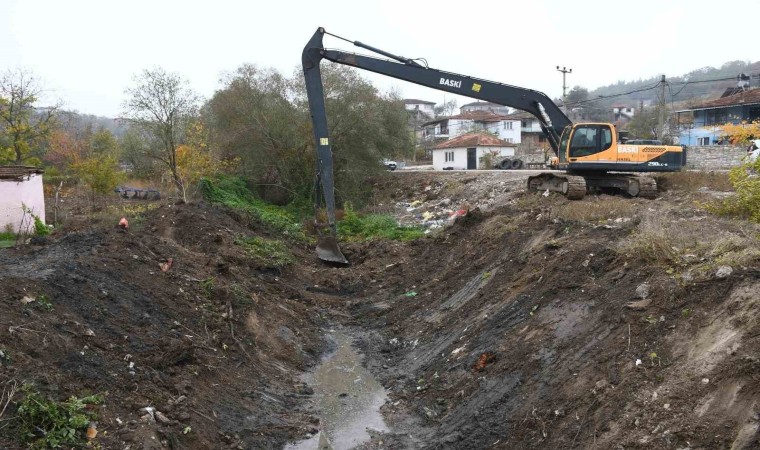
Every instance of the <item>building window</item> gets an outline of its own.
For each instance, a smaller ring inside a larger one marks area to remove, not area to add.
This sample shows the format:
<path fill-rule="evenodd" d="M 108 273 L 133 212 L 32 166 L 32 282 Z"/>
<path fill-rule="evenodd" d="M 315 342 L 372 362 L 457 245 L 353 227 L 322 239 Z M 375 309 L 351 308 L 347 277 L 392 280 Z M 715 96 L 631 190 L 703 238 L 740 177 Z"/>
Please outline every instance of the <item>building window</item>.
<path fill-rule="evenodd" d="M 513 143 L 513 139 L 511 138 L 507 138 L 504 140 L 508 143 Z"/>
<path fill-rule="evenodd" d="M 697 145 L 704 146 L 710 145 L 710 137 L 699 137 L 701 138 L 697 138 Z"/>
<path fill-rule="evenodd" d="M 522 128 L 531 128 L 530 121 L 526 120 L 522 120 L 521 123 Z"/>
<path fill-rule="evenodd" d="M 446 151 L 445 154 L 445 162 L 453 162 L 454 160 L 454 152 L 452 151 Z"/>
<path fill-rule="evenodd" d="M 513 129 L 513 125 L 512 122 L 504 121 L 503 124 L 504 129 L 511 130 Z"/>

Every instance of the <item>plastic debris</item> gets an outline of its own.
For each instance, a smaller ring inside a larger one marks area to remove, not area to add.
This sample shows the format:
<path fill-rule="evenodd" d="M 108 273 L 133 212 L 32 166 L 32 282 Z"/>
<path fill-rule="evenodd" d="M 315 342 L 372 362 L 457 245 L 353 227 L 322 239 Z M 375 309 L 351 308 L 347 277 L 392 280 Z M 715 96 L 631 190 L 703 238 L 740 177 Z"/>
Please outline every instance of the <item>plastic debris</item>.
<path fill-rule="evenodd" d="M 410 291 L 403 294 L 407 297 L 414 297 L 418 295 L 416 291 Z"/>

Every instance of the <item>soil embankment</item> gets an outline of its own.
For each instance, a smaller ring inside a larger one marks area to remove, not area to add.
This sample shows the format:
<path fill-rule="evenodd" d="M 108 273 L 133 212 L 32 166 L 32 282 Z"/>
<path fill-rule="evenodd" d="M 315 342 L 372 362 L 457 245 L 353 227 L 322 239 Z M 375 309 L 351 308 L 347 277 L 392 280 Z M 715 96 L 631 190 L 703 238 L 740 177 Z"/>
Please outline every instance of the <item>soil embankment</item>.
<path fill-rule="evenodd" d="M 749 449 L 759 445 L 760 327 L 757 314 L 760 291 L 758 227 L 747 222 L 715 218 L 699 206 L 717 195 L 708 185 L 704 190 L 673 187 L 655 201 L 592 195 L 580 202 L 523 193 L 520 181 L 489 174 L 483 178 L 460 174 L 395 174 L 378 186 L 376 209 L 397 212 L 405 220 L 429 227 L 430 236 L 413 242 L 378 241 L 343 244 L 350 268 L 329 268 L 316 262 L 308 245 L 291 246 L 297 262 L 280 269 L 250 258 L 238 243 L 242 236 L 267 234 L 220 209 L 203 205 L 164 206 L 147 214 L 140 232 L 121 233 L 115 228 L 89 230 L 55 238 L 46 245 L 0 252 L 1 351 L 10 356 L 0 361 L 0 382 L 34 382 L 38 390 L 55 399 L 104 392 L 97 437 L 103 448 L 277 448 L 313 436 L 321 429 L 313 390 L 299 378 L 315 366 L 329 346 L 322 335 L 338 325 L 350 332 L 366 366 L 387 390 L 389 399 L 381 409 L 390 431 L 372 434 L 362 448 L 598 448 Z M 17 447 L 14 421 L 0 422 L 0 446 Z M 464 208 L 469 212 L 451 224 L 445 217 Z M 160 268 L 170 257 L 174 263 L 166 272 Z M 2 419 L 14 415 L 12 403 Z"/>

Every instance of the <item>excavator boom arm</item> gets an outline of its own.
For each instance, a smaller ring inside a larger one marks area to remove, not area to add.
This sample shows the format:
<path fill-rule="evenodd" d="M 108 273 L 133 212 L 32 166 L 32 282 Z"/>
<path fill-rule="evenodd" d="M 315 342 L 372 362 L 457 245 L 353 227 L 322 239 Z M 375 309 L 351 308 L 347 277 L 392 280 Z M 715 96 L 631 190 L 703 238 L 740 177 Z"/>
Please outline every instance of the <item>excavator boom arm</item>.
<path fill-rule="evenodd" d="M 327 214 L 327 219 L 332 235 L 336 235 L 334 185 L 332 155 L 328 130 L 320 63 L 324 59 L 340 64 L 351 66 L 432 88 L 519 109 L 532 114 L 537 118 L 555 153 L 559 153 L 559 143 L 562 132 L 571 122 L 549 97 L 537 91 L 430 68 L 410 59 L 395 55 L 356 41 L 352 44 L 392 59 L 398 62 L 335 50 L 325 49 L 323 45 L 324 28 L 318 28 L 303 50 L 302 63 L 318 158 L 318 187 L 322 188 Z M 334 247 L 335 258 L 331 258 L 329 247 L 321 259 L 334 262 L 345 260 L 336 243 Z"/>

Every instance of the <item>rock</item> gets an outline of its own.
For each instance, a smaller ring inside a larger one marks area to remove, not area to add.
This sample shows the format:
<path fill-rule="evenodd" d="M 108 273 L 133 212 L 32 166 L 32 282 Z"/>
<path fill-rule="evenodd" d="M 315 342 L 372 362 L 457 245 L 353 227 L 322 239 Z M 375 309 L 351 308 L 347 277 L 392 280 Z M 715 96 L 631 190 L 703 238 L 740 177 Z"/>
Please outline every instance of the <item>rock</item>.
<path fill-rule="evenodd" d="M 641 300 L 631 302 L 628 302 L 626 305 L 627 308 L 637 310 L 643 310 L 645 309 L 651 304 L 652 300 L 650 299 L 645 299 Z"/>
<path fill-rule="evenodd" d="M 157 421 L 163 424 L 170 424 L 171 420 L 161 412 L 156 410 L 154 414 Z"/>
<path fill-rule="evenodd" d="M 731 266 L 721 266 L 717 269 L 716 274 L 715 274 L 717 278 L 725 278 L 731 275 L 733 271 L 733 270 Z"/>
<path fill-rule="evenodd" d="M 642 283 L 636 288 L 635 293 L 635 298 L 644 299 L 648 297 L 650 291 L 650 287 L 648 283 Z"/>

